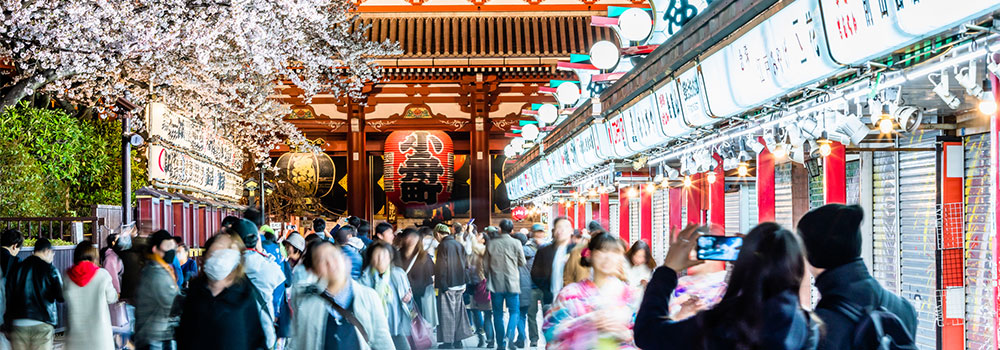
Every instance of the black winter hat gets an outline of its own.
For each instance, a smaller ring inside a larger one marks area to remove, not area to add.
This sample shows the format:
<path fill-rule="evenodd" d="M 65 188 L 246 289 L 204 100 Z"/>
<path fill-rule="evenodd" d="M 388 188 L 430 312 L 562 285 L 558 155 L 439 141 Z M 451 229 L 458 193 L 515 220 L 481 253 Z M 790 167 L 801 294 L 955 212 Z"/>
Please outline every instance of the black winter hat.
<path fill-rule="evenodd" d="M 861 237 L 860 226 L 864 217 L 864 213 L 861 207 L 856 205 L 829 204 L 810 211 L 801 218 L 798 224 L 798 230 L 805 246 L 808 261 L 813 267 L 826 269 L 835 268 L 855 260 L 861 256 Z"/>
<path fill-rule="evenodd" d="M 255 247 L 259 239 L 258 228 L 253 222 L 247 219 L 241 219 L 233 224 L 232 228 L 240 237 L 247 248 L 251 248 Z"/>

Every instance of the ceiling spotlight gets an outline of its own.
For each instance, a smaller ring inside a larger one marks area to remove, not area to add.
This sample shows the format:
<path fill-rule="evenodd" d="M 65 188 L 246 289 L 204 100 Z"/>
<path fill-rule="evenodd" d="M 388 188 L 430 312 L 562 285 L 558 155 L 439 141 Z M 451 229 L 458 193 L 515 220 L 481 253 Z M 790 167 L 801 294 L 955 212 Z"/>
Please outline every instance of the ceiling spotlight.
<path fill-rule="evenodd" d="M 897 120 L 902 129 L 908 132 L 915 132 L 919 127 L 922 121 L 923 113 L 920 108 L 912 106 L 900 106 L 894 109 L 893 114 L 894 119 Z"/>
<path fill-rule="evenodd" d="M 969 66 L 959 69 L 957 65 L 954 72 L 956 81 L 964 88 L 968 94 L 980 99 L 984 98 L 984 90 L 976 80 L 977 65 L 977 60 L 969 60 Z"/>
<path fill-rule="evenodd" d="M 956 109 L 960 106 L 961 102 L 956 96 L 949 91 L 950 81 L 948 77 L 947 71 L 942 71 L 941 73 L 929 74 L 928 79 L 934 86 L 933 90 L 947 105 L 950 109 Z M 935 82 L 935 76 L 939 78 L 939 81 Z"/>
<path fill-rule="evenodd" d="M 743 161 L 739 163 L 737 170 L 737 172 L 740 177 L 744 177 L 748 175 L 748 171 L 749 165 L 746 161 Z"/>
<path fill-rule="evenodd" d="M 539 107 L 537 116 L 538 120 L 546 125 L 551 125 L 557 120 L 558 116 L 558 109 L 555 105 L 551 104 L 544 104 Z"/>
<path fill-rule="evenodd" d="M 805 160 L 804 147 L 798 147 L 792 146 L 789 151 L 789 156 L 792 161 L 797 163 L 804 164 Z"/>
<path fill-rule="evenodd" d="M 527 124 L 521 128 L 521 133 L 525 140 L 532 141 L 536 140 L 539 134 L 539 127 L 535 124 Z"/>
<path fill-rule="evenodd" d="M 879 129 L 882 134 L 887 134 L 892 133 L 894 128 L 893 121 L 891 116 L 887 114 L 883 114 L 879 119 L 877 124 Z"/>
<path fill-rule="evenodd" d="M 645 39 L 651 31 L 652 27 L 652 20 L 650 15 L 644 9 L 638 8 L 630 8 L 622 13 L 618 19 L 618 25 L 620 30 L 620 34 L 623 39 L 631 41 L 640 41 Z"/>
<path fill-rule="evenodd" d="M 575 83 L 571 82 L 562 82 L 556 89 L 556 93 L 557 99 L 561 105 L 575 105 L 580 98 L 581 94 L 579 86 Z"/>
<path fill-rule="evenodd" d="M 659 173 L 654 176 L 653 181 L 655 183 L 661 182 L 662 181 L 664 177 L 662 173 Z"/>
<path fill-rule="evenodd" d="M 589 191 L 589 195 L 592 197 L 596 197 L 598 194 L 598 192 L 596 188 L 591 188 Z"/>
<path fill-rule="evenodd" d="M 675 180 L 679 178 L 680 172 L 676 169 L 668 166 L 667 171 L 667 178 L 671 180 Z"/>
<path fill-rule="evenodd" d="M 755 138 L 751 137 L 749 137 L 745 140 L 745 144 L 755 153 L 753 154 L 758 154 L 765 149 L 765 145 L 760 142 Z"/>
<path fill-rule="evenodd" d="M 634 187 L 629 187 L 626 192 L 626 197 L 630 198 L 634 198 L 638 196 L 638 190 Z"/>
<path fill-rule="evenodd" d="M 782 159 L 786 157 L 788 155 L 786 147 L 783 143 L 778 143 L 771 151 L 773 156 L 777 159 Z"/>
<path fill-rule="evenodd" d="M 604 40 L 595 43 L 590 50 L 590 61 L 596 68 L 604 70 L 611 70 L 617 65 L 620 59 L 619 48 L 614 43 Z"/>
<path fill-rule="evenodd" d="M 998 107 L 996 101 L 992 99 L 983 99 L 979 104 L 978 108 L 981 113 L 992 116 L 997 113 Z"/>
<path fill-rule="evenodd" d="M 841 133 L 847 136 L 851 144 L 859 145 L 868 134 L 869 130 L 867 126 L 862 122 L 859 116 L 855 114 L 850 114 L 841 119 L 841 122 L 837 129 Z"/>
<path fill-rule="evenodd" d="M 707 173 L 706 180 L 711 184 L 715 183 L 717 179 L 717 176 L 715 171 L 711 171 Z"/>
<path fill-rule="evenodd" d="M 829 140 L 826 132 L 824 132 L 821 138 L 816 141 L 819 146 L 819 154 L 823 157 L 829 156 L 832 152 L 832 145 L 833 141 Z"/>
<path fill-rule="evenodd" d="M 686 187 L 691 187 L 693 183 L 693 182 L 690 176 L 685 176 L 683 180 L 683 185 Z"/>

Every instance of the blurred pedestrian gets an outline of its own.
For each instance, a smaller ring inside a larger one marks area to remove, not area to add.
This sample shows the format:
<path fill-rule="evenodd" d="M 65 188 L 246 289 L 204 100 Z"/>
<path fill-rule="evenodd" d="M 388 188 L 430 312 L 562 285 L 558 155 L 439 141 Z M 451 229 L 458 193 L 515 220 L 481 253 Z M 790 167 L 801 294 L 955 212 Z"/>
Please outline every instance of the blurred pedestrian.
<path fill-rule="evenodd" d="M 635 344 L 644 349 L 747 349 L 808 350 L 815 349 L 819 336 L 819 325 L 801 305 L 798 294 L 806 272 L 802 246 L 796 236 L 775 223 L 764 223 L 757 226 L 746 235 L 737 259 L 733 264 L 726 293 L 718 304 L 682 321 L 670 320 L 669 303 L 681 272 L 703 262 L 689 258 L 701 231 L 706 230 L 692 225 L 681 231 L 670 247 L 664 262 L 664 268 L 656 269 L 648 285 L 640 308 L 636 317 L 634 330 Z"/>
<path fill-rule="evenodd" d="M 111 274 L 98 266 L 99 253 L 96 247 L 90 241 L 83 241 L 75 247 L 73 254 L 73 266 L 66 271 L 67 280 L 64 284 L 64 297 L 66 301 L 66 350 L 116 350 L 108 304 L 116 303 L 119 295 L 113 285 Z"/>
<path fill-rule="evenodd" d="M 350 263 L 351 269 L 351 278 L 356 280 L 360 277 L 363 260 L 359 249 L 350 244 L 350 240 L 357 233 L 355 227 L 348 225 L 341 228 L 334 233 L 334 241 L 343 251 L 345 256 Z"/>
<path fill-rule="evenodd" d="M 629 285 L 635 288 L 644 288 L 651 277 L 653 269 L 657 266 L 652 256 L 651 250 L 648 244 L 642 240 L 638 240 L 632 246 L 625 255 L 629 265 L 626 271 L 626 275 Z"/>
<path fill-rule="evenodd" d="M 419 235 L 414 228 L 406 228 L 398 237 L 401 245 L 399 251 L 401 256 L 396 260 L 407 275 L 413 294 L 413 299 L 420 314 L 429 324 L 432 328 L 438 326 L 437 303 L 435 299 L 433 282 L 434 264 L 426 253 L 422 249 Z"/>
<path fill-rule="evenodd" d="M 439 223 L 433 231 L 441 242 L 437 249 L 435 265 L 435 285 L 438 290 L 438 315 L 439 319 L 438 336 L 438 341 L 442 343 L 438 348 L 449 349 L 464 348 L 462 341 L 472 335 L 470 324 L 467 319 L 464 305 L 463 294 L 466 287 L 466 255 L 463 247 L 452 235 L 449 226 Z"/>
<path fill-rule="evenodd" d="M 572 224 L 567 217 L 561 216 L 553 220 L 552 242 L 539 248 L 532 266 L 531 274 L 533 282 L 542 291 L 542 313 L 546 314 L 554 298 L 562 288 L 564 280 L 563 276 L 570 253 L 575 247 L 569 240 L 573 232 Z"/>
<path fill-rule="evenodd" d="M 121 288 L 121 280 L 124 269 L 122 259 L 117 255 L 120 247 L 118 234 L 110 234 L 106 240 L 107 247 L 105 249 L 102 266 L 109 274 L 113 288 L 115 289 L 116 295 L 119 295 L 118 300 L 113 304 L 109 306 L 109 316 L 112 330 L 116 338 L 116 349 L 124 348 L 131 334 L 126 306 L 125 302 L 120 298 Z"/>
<path fill-rule="evenodd" d="M 632 340 L 632 331 L 634 316 L 642 295 L 635 289 L 629 286 L 620 276 L 624 261 L 625 243 L 617 237 L 602 231 L 597 231 L 582 250 L 580 263 L 583 268 L 592 270 L 592 277 L 567 285 L 560 291 L 546 316 L 543 328 L 548 348 L 553 349 L 633 349 Z"/>
<path fill-rule="evenodd" d="M 495 342 L 495 335 L 493 323 L 492 305 L 489 292 L 486 286 L 486 281 L 483 258 L 485 254 L 485 249 L 490 235 L 483 231 L 477 233 L 473 224 L 469 230 L 472 234 L 467 241 L 470 245 L 471 252 L 468 256 L 467 266 L 469 279 L 467 283 L 467 289 L 463 295 L 468 297 L 467 304 L 468 313 L 478 339 L 478 347 L 492 348 Z M 496 230 L 495 227 L 490 226 L 485 230 Z"/>
<path fill-rule="evenodd" d="M 381 301 L 387 320 L 390 335 L 396 349 L 401 350 L 409 350 L 409 344 L 407 338 L 410 334 L 413 303 L 414 296 L 407 276 L 403 269 L 392 264 L 393 258 L 393 251 L 388 243 L 378 241 L 367 249 L 362 274 L 358 282 L 375 290 Z"/>
<path fill-rule="evenodd" d="M 523 348 L 526 342 L 529 337 L 526 333 L 527 315 L 530 303 L 534 300 L 532 294 L 533 287 L 530 275 L 530 265 L 536 254 L 535 249 L 528 245 L 529 240 L 525 234 L 520 232 L 513 235 L 512 237 L 521 242 L 526 262 L 525 266 L 518 266 L 519 277 L 520 281 L 519 306 L 519 312 L 520 316 L 516 325 L 517 334 L 515 344 L 516 348 Z M 533 338 L 532 342 L 537 342 L 537 338 Z"/>
<path fill-rule="evenodd" d="M 8 301 L 7 318 L 11 320 L 11 330 L 9 334 L 11 345 L 14 350 L 53 349 L 54 327 L 58 324 L 57 303 L 64 301 L 62 282 L 59 273 L 53 265 L 54 251 L 49 240 L 45 238 L 37 238 L 31 255 L 20 262 L 8 278 Z"/>
<path fill-rule="evenodd" d="M 487 282 L 487 287 L 491 294 L 491 300 L 494 317 L 494 324 L 498 349 L 505 349 L 507 345 L 514 349 L 515 328 L 519 321 L 520 307 L 520 280 L 518 268 L 526 265 L 524 253 L 520 242 L 510 236 L 513 230 L 513 222 L 507 218 L 500 221 L 500 233 L 498 237 L 488 242 L 484 259 Z M 505 327 L 502 315 L 505 304 L 509 318 Z"/>
<path fill-rule="evenodd" d="M 539 249 L 547 244 L 548 236 L 544 225 L 537 223 L 531 226 L 529 239 L 525 245 L 525 254 L 527 265 L 528 275 L 531 288 L 527 298 L 523 294 L 521 307 L 522 313 L 522 320 L 525 320 L 529 341 L 532 348 L 536 347 L 539 336 L 538 314 L 543 298 L 543 294 L 542 290 L 531 277 L 530 271 L 533 271 L 535 262 Z"/>
<path fill-rule="evenodd" d="M 141 271 L 141 277 L 136 289 L 134 300 L 135 306 L 135 327 L 134 340 L 138 350 L 174 350 L 173 333 L 175 318 L 179 310 L 175 309 L 175 302 L 180 293 L 173 268 L 167 261 L 173 261 L 176 251 L 176 243 L 168 231 L 160 230 L 152 234 L 149 239 L 149 249 L 146 257 L 147 262 Z"/>
<path fill-rule="evenodd" d="M 246 219 L 242 219 L 233 225 L 233 230 L 241 239 L 246 248 L 242 253 L 244 270 L 247 276 L 257 290 L 264 299 L 265 305 L 262 309 L 261 316 L 267 319 L 267 324 L 273 325 L 264 329 L 268 348 L 273 347 L 277 341 L 274 325 L 276 320 L 274 298 L 275 290 L 282 286 L 285 279 L 284 273 L 274 257 L 262 250 L 262 243 L 258 232 L 259 228 L 251 221 Z"/>
<path fill-rule="evenodd" d="M 242 253 L 245 248 L 239 236 L 231 230 L 225 230 L 211 237 L 206 243 L 205 259 L 203 273 L 195 277 L 190 283 L 177 331 L 178 349 L 235 350 L 246 350 L 267 349 L 267 340 L 264 330 L 273 326 L 261 318 L 260 310 L 266 306 L 263 297 L 256 289 L 244 273 Z"/>

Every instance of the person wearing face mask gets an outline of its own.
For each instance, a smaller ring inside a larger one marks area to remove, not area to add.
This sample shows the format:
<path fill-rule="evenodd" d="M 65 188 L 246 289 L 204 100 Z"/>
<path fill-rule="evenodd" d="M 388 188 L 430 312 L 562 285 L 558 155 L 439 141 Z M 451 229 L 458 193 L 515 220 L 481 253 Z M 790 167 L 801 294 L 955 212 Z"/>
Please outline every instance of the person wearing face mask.
<path fill-rule="evenodd" d="M 120 295 L 121 291 L 121 280 L 124 269 L 123 262 L 119 256 L 116 248 L 120 239 L 118 234 L 110 234 L 106 240 L 106 247 L 103 254 L 102 265 L 105 270 L 109 273 L 111 284 L 117 294 Z M 109 314 L 111 327 L 116 339 L 116 348 L 120 348 L 124 346 L 130 333 L 129 325 L 125 302 L 119 298 L 117 301 L 109 306 Z"/>
<path fill-rule="evenodd" d="M 62 283 L 59 273 L 53 265 L 54 251 L 49 240 L 44 238 L 38 238 L 31 256 L 24 259 L 8 277 L 9 294 L 7 318 L 11 320 L 12 330 L 9 335 L 12 348 L 16 350 L 26 349 L 51 349 L 53 345 L 54 327 L 58 322 L 57 303 L 63 301 Z"/>
<path fill-rule="evenodd" d="M 115 347 L 108 305 L 117 301 L 118 295 L 112 284 L 111 274 L 97 265 L 99 254 L 96 246 L 88 241 L 83 241 L 74 248 L 73 257 L 74 265 L 66 271 L 66 281 L 64 285 L 64 294 L 66 301 L 66 350 L 113 350 Z"/>
<path fill-rule="evenodd" d="M 255 223 L 247 219 L 241 219 L 233 225 L 232 229 L 240 237 L 246 248 L 242 253 L 245 272 L 248 278 L 264 298 L 267 311 L 264 315 L 272 326 L 265 329 L 268 347 L 273 346 L 277 341 L 274 325 L 275 315 L 275 307 L 274 298 L 275 292 L 280 286 L 283 296 L 283 283 L 285 279 L 284 273 L 274 257 L 263 251 L 258 228 Z"/>
<path fill-rule="evenodd" d="M 135 297 L 137 286 L 141 277 L 141 270 L 143 266 L 141 261 L 144 254 L 144 247 L 134 243 L 137 232 L 134 222 L 121 226 L 121 233 L 115 239 L 111 249 L 106 252 L 105 267 L 112 272 L 118 271 L 118 267 L 113 265 L 117 263 L 120 267 L 119 278 L 117 282 L 119 298 L 120 311 L 112 310 L 112 322 L 116 325 L 115 332 L 121 334 L 120 345 L 124 347 L 130 340 L 135 330 Z M 112 255 L 116 256 L 119 261 L 115 261 Z"/>
<path fill-rule="evenodd" d="M 176 253 L 176 243 L 170 233 L 162 229 L 150 236 L 146 265 L 141 269 L 141 277 L 135 292 L 135 330 L 134 339 L 137 350 L 174 350 L 173 335 L 173 307 L 180 292 L 176 282 L 176 276 L 169 261 L 173 261 Z"/>
<path fill-rule="evenodd" d="M 359 283 L 375 290 L 381 301 L 387 316 L 389 331 L 396 350 L 410 350 L 407 337 L 411 332 L 411 315 L 410 310 L 414 308 L 413 299 L 413 293 L 407 276 L 403 269 L 392 264 L 393 259 L 391 245 L 384 242 L 375 242 L 367 249 Z"/>
<path fill-rule="evenodd" d="M 267 349 L 264 327 L 271 327 L 261 322 L 260 311 L 264 305 L 263 299 L 244 273 L 241 254 L 244 249 L 241 239 L 233 232 L 226 230 L 210 238 L 206 243 L 205 261 L 201 273 L 191 281 L 188 290 L 176 335 L 179 349 L 243 350 Z"/>

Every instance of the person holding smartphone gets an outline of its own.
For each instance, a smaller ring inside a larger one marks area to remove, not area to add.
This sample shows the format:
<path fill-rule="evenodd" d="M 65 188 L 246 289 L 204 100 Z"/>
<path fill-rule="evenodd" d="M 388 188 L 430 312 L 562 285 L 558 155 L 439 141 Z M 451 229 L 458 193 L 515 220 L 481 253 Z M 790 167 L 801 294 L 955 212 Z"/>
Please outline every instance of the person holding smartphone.
<path fill-rule="evenodd" d="M 806 270 L 803 248 L 797 236 L 776 223 L 763 223 L 751 230 L 743 240 L 743 245 L 733 266 L 726 292 L 717 305 L 682 321 L 669 319 L 669 305 L 681 271 L 705 263 L 700 260 L 693 260 L 690 255 L 703 228 L 689 226 L 680 233 L 670 247 L 662 268 L 657 268 L 647 287 L 635 320 L 634 333 L 635 344 L 642 349 L 758 349 L 781 350 L 814 350 L 819 340 L 819 324 L 810 312 L 802 308 L 798 295 Z"/>

